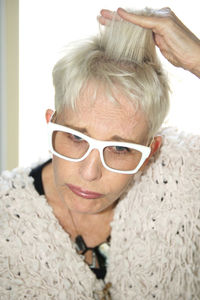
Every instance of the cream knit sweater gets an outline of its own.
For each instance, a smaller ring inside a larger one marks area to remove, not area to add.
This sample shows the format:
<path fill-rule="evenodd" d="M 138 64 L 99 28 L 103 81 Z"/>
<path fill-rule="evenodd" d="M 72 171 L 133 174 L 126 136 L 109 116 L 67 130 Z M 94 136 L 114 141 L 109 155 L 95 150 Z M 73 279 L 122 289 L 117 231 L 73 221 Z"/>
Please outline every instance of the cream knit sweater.
<path fill-rule="evenodd" d="M 163 133 L 165 137 L 160 153 L 151 161 L 144 174 L 135 178 L 129 189 L 117 206 L 112 224 L 111 244 L 109 264 L 105 282 L 98 280 L 83 260 L 76 252 L 68 235 L 59 224 L 44 196 L 39 196 L 33 185 L 33 179 L 28 176 L 30 169 L 16 169 L 10 172 L 3 172 L 0 182 L 0 300 L 38 299 L 43 300 L 49 299 L 60 300 L 83 300 L 102 299 L 102 293 L 105 283 L 111 282 L 110 292 L 113 300 L 143 300 L 147 299 L 172 300 L 195 300 L 200 299 L 200 137 L 186 136 L 175 133 L 170 129 L 166 129 Z"/>

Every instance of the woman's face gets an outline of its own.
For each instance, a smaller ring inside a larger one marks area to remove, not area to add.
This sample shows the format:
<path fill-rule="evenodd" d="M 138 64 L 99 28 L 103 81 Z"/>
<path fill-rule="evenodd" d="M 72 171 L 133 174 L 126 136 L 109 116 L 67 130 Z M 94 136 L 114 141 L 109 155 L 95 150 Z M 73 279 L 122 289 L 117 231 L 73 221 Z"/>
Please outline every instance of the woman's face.
<path fill-rule="evenodd" d="M 93 214 L 101 212 L 106 209 L 112 208 L 116 201 L 125 190 L 133 177 L 133 175 L 121 174 L 112 172 L 104 168 L 101 162 L 99 153 L 97 149 L 93 149 L 89 156 L 80 162 L 72 162 L 64 160 L 55 156 L 53 158 L 53 164 L 56 188 L 61 198 L 66 204 L 71 211 L 82 213 Z M 108 141 L 112 140 L 125 141 L 141 144 L 145 144 L 147 140 L 148 128 L 144 115 L 140 111 L 136 111 L 133 106 L 122 94 L 118 93 L 115 97 L 118 104 L 110 102 L 100 88 L 97 94 L 95 100 L 91 100 L 92 96 L 92 87 L 83 92 L 78 102 L 76 111 L 69 109 L 65 110 L 62 114 L 57 117 L 56 123 L 78 130 L 91 137 L 100 140 Z"/>

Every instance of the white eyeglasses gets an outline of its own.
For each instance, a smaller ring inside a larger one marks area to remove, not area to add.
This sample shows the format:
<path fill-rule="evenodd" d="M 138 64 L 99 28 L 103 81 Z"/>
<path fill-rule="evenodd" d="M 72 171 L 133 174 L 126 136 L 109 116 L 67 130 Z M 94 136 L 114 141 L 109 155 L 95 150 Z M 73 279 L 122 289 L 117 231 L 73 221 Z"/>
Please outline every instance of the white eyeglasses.
<path fill-rule="evenodd" d="M 105 141 L 97 140 L 71 128 L 54 123 L 50 121 L 48 124 L 49 139 L 50 151 L 55 155 L 63 159 L 74 162 L 79 162 L 85 159 L 90 153 L 94 149 L 98 149 L 100 156 L 101 161 L 104 167 L 110 171 L 123 174 L 133 174 L 137 172 L 143 164 L 151 152 L 151 148 L 146 146 L 132 143 L 123 142 Z"/>

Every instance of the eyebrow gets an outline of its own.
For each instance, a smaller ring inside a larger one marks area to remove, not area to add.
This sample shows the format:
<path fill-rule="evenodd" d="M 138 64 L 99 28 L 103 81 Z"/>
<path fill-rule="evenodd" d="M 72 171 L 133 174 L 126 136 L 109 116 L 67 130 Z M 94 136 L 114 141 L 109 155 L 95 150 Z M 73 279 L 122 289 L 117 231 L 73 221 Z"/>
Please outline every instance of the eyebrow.
<path fill-rule="evenodd" d="M 82 133 L 88 133 L 87 129 L 85 128 L 78 127 L 71 125 L 70 126 L 67 124 L 62 125 L 64 126 L 74 130 L 78 131 Z"/>
<path fill-rule="evenodd" d="M 110 139 L 105 141 L 112 141 L 125 142 L 127 143 L 140 144 L 134 140 L 130 140 L 130 139 L 123 138 L 117 135 L 113 135 L 115 136 L 110 137 Z M 87 129 L 83 127 L 83 128 L 71 125 L 69 126 L 68 124 L 64 124 L 63 126 L 68 127 L 72 129 L 87 135 L 91 137 Z"/>

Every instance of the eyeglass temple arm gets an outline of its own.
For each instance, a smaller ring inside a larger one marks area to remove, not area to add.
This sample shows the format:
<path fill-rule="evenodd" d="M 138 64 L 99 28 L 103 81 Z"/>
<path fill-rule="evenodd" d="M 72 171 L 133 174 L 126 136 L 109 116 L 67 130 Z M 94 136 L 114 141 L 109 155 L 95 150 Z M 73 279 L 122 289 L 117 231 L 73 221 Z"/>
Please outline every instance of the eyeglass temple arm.
<path fill-rule="evenodd" d="M 55 117 L 56 117 L 56 111 L 54 111 L 51 116 L 49 121 L 52 122 L 53 122 Z"/>

